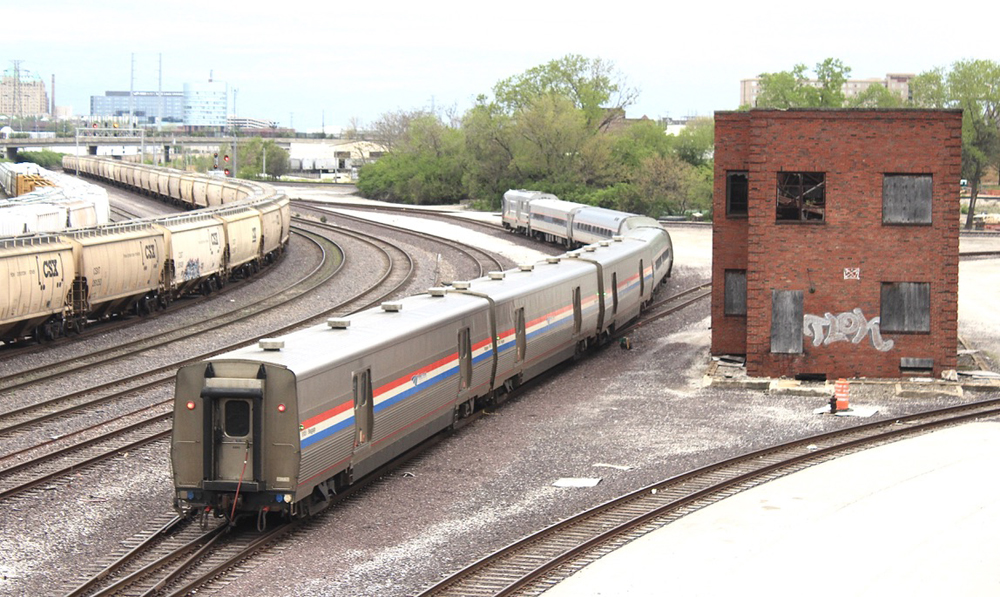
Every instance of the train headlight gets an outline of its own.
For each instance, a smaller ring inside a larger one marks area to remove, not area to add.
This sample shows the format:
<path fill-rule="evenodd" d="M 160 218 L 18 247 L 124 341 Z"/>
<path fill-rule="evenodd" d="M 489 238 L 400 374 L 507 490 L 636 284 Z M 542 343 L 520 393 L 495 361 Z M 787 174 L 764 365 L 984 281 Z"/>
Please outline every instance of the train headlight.
<path fill-rule="evenodd" d="M 294 497 L 290 494 L 286 494 L 285 493 L 284 498 L 285 503 L 291 503 L 293 498 Z"/>
<path fill-rule="evenodd" d="M 286 410 L 286 405 L 284 404 L 279 404 L 277 407 L 278 412 L 280 413 L 284 413 Z"/>
<path fill-rule="evenodd" d="M 195 402 L 193 401 L 188 401 L 186 404 L 187 409 L 190 410 L 194 410 L 196 406 Z"/>

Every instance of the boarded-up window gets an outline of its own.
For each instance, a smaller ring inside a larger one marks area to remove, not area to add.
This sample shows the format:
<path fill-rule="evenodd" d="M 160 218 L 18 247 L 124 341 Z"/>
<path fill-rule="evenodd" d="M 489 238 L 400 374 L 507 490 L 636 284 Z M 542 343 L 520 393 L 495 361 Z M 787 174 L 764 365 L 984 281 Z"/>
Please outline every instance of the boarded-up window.
<path fill-rule="evenodd" d="M 727 172 L 726 189 L 726 196 L 727 200 L 726 209 L 727 216 L 744 216 L 748 215 L 748 172 L 744 171 L 731 171 Z"/>
<path fill-rule="evenodd" d="M 814 172 L 777 172 L 777 183 L 776 221 L 823 221 L 825 217 L 825 174 Z"/>
<path fill-rule="evenodd" d="M 892 224 L 930 224 L 932 220 L 932 175 L 922 175 L 886 174 L 883 179 L 883 223 Z"/>
<path fill-rule="evenodd" d="M 746 304 L 746 270 L 726 270 L 724 281 L 724 315 L 746 315 L 747 311 Z"/>
<path fill-rule="evenodd" d="M 930 332 L 930 284 L 913 282 L 884 282 L 881 286 L 880 330 L 884 332 Z"/>
<path fill-rule="evenodd" d="M 797 354 L 803 352 L 803 324 L 804 318 L 803 291 L 795 291 L 773 290 L 772 297 L 771 352 L 776 353 Z"/>

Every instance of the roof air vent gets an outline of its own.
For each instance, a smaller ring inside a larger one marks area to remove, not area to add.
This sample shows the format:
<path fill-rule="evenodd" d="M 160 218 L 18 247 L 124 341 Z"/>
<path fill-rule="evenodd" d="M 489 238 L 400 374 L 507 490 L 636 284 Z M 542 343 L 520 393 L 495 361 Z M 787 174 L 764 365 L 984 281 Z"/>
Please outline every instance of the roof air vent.
<path fill-rule="evenodd" d="M 403 308 L 403 304 L 400 302 L 383 302 L 381 308 L 386 312 L 400 312 Z"/>
<path fill-rule="evenodd" d="M 279 339 L 259 339 L 259 346 L 262 350 L 269 351 L 279 351 L 284 348 L 284 341 Z"/>
<path fill-rule="evenodd" d="M 428 293 L 433 297 L 443 297 L 447 294 L 447 289 L 443 287 L 433 287 L 428 289 Z"/>
<path fill-rule="evenodd" d="M 571 252 L 566 255 L 570 258 L 578 258 L 580 257 L 580 253 L 576 252 Z"/>
<path fill-rule="evenodd" d="M 616 242 L 623 242 L 624 238 L 623 236 L 617 235 L 613 237 L 613 241 Z"/>
<path fill-rule="evenodd" d="M 350 319 L 344 318 L 329 318 L 327 321 L 327 325 L 332 329 L 347 329 L 350 325 Z"/>
<path fill-rule="evenodd" d="M 546 262 L 550 264 L 556 264 L 560 262 L 560 257 L 556 256 L 549 256 L 551 257 L 547 257 Z"/>
<path fill-rule="evenodd" d="M 610 246 L 610 241 L 606 240 L 603 240 L 598 242 L 601 247 L 606 247 Z"/>
<path fill-rule="evenodd" d="M 585 247 L 585 251 L 588 252 L 595 252 L 597 247 L 593 245 L 589 245 Z"/>
<path fill-rule="evenodd" d="M 467 290 L 470 288 L 471 284 L 469 281 L 453 281 L 453 287 L 458 290 Z"/>
<path fill-rule="evenodd" d="M 501 271 L 492 271 L 487 274 L 491 280 L 503 280 L 505 277 L 505 272 Z"/>

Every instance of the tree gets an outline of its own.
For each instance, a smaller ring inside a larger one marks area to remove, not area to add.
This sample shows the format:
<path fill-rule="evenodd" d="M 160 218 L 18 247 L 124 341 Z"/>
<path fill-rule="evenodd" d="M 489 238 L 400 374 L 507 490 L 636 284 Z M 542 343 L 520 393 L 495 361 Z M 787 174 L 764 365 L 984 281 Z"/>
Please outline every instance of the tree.
<path fill-rule="evenodd" d="M 871 84 L 863 91 L 848 101 L 848 106 L 852 108 L 900 108 L 904 107 L 904 101 L 901 96 L 891 91 L 883 85 L 879 84 Z"/>
<path fill-rule="evenodd" d="M 407 111 L 397 110 L 398 111 L 384 113 L 372 126 L 373 140 L 388 152 L 392 152 L 408 132 L 411 122 L 431 114 L 422 110 Z"/>
<path fill-rule="evenodd" d="M 689 164 L 696 167 L 708 164 L 711 160 L 714 143 L 714 118 L 696 118 L 688 122 L 684 129 L 680 131 L 674 144 L 678 157 Z"/>
<path fill-rule="evenodd" d="M 961 108 L 963 112 L 962 141 L 962 174 L 970 183 L 970 204 L 965 226 L 968 230 L 972 228 L 976 202 L 982 179 L 990 165 L 1000 160 L 1000 64 L 989 60 L 963 60 L 954 63 L 950 71 L 939 68 L 919 75 L 913 82 L 913 101 L 918 107 L 939 108 Z"/>
<path fill-rule="evenodd" d="M 595 129 L 605 128 L 612 119 L 638 98 L 638 90 L 628 85 L 623 75 L 615 69 L 614 65 L 599 58 L 589 59 L 574 53 L 546 64 L 531 68 L 523 73 L 501 81 L 495 85 L 493 91 L 497 102 L 507 114 L 514 114 L 527 108 L 540 97 L 552 94 L 559 95 L 571 101 L 576 108 L 582 111 L 587 127 Z"/>
<path fill-rule="evenodd" d="M 810 81 L 806 76 L 806 65 L 796 64 L 791 71 L 783 71 L 776 73 L 763 73 L 759 75 L 759 90 L 755 107 L 784 109 L 793 108 L 838 108 L 844 105 L 843 86 L 852 71 L 838 59 L 828 58 L 815 66 L 816 81 Z"/>
<path fill-rule="evenodd" d="M 462 184 L 463 172 L 463 151 L 464 141 L 462 131 L 445 126 L 438 118 L 426 112 L 408 119 L 405 128 L 394 144 L 394 149 L 376 162 L 362 167 L 357 185 L 360 192 L 366 196 L 385 200 L 418 204 L 438 204 L 458 201 L 466 197 Z"/>
<path fill-rule="evenodd" d="M 239 142 L 237 158 L 238 177 L 245 179 L 257 179 L 263 175 L 275 179 L 287 173 L 289 169 L 289 157 L 288 152 L 280 147 L 271 139 L 265 140 L 259 137 L 253 137 Z"/>

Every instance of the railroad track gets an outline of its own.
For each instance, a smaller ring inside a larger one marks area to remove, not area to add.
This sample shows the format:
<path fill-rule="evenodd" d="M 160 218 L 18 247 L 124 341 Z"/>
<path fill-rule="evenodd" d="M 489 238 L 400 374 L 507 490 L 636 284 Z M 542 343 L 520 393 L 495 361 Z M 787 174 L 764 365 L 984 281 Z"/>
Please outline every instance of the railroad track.
<path fill-rule="evenodd" d="M 186 540 L 173 551 L 151 545 L 167 544 L 165 531 L 151 532 L 143 543 L 130 548 L 127 554 L 115 558 L 106 568 L 88 573 L 91 578 L 68 594 L 73 597 L 88 595 L 184 595 L 217 578 L 223 578 L 244 559 L 252 557 L 256 552 L 278 542 L 287 532 L 300 528 L 302 523 L 297 522 L 290 525 L 283 525 L 278 533 L 259 535 L 252 530 L 242 529 L 238 537 L 231 540 L 218 539 L 212 530 L 208 536 Z M 675 311 L 700 299 L 700 287 L 681 292 L 655 304 L 658 309 Z M 419 455 L 430 445 L 439 440 L 440 436 L 387 466 L 395 467 Z M 343 500 L 379 478 L 383 473 L 371 475 L 338 498 Z M 170 401 L 165 401 L 162 405 L 169 418 Z M 109 584 L 105 578 L 122 578 L 120 582 Z M 476 419 L 483 412 L 478 412 L 468 420 Z M 190 555 L 197 546 L 197 557 Z M 154 438 L 166 440 L 165 435 Z M 190 523 L 185 523 L 188 529 L 192 528 Z"/>
<path fill-rule="evenodd" d="M 508 269 L 515 264 L 501 262 L 493 253 L 473 246 L 430 234 L 417 231 L 407 228 L 347 214 L 325 203 L 298 201 L 294 203 L 298 207 L 304 206 L 316 212 L 339 219 L 405 234 L 427 240 L 433 243 L 445 245 L 472 263 L 472 272 L 467 279 L 472 279 L 484 276 L 490 271 L 498 271 Z M 373 209 L 369 211 L 400 213 L 425 217 L 434 213 L 423 211 L 417 213 L 412 210 L 389 209 Z M 454 280 L 438 280 L 443 284 L 448 284 Z M 465 224 L 472 220 L 462 218 L 460 223 Z M 338 207 L 345 208 L 350 208 L 348 203 Z M 450 223 L 457 223 L 453 218 Z"/>
<path fill-rule="evenodd" d="M 422 597 L 457 595 L 540 595 L 548 588 L 606 554 L 639 537 L 664 526 L 683 516 L 734 494 L 833 458 L 961 423 L 1000 415 L 1000 400 L 988 400 L 854 427 L 801 439 L 722 461 L 643 488 L 544 529 L 474 563 L 421 593 Z"/>
<path fill-rule="evenodd" d="M 225 584 L 241 573 L 241 567 L 249 560 L 270 549 L 279 547 L 282 542 L 319 524 L 324 512 L 320 511 L 310 518 L 266 524 L 261 521 L 246 520 L 232 526 L 214 519 L 194 516 L 187 518 L 164 514 L 151 521 L 150 529 L 126 544 L 119 553 L 85 571 L 83 579 L 67 579 L 65 597 L 107 597 L 118 596 L 179 597 L 197 592 L 216 583 Z M 340 492 L 331 502 L 327 510 L 344 502 L 438 443 L 439 437 L 429 439 Z"/>
<path fill-rule="evenodd" d="M 135 445 L 165 438 L 169 433 L 172 402 L 167 400 L 148 405 L 148 400 L 136 411 L 108 421 L 106 417 L 94 416 L 102 420 L 76 431 L 17 450 L 8 450 L 0 460 L 0 500 L 47 482 L 80 467 L 111 457 L 130 447 L 119 447 L 118 437 L 135 431 L 130 419 L 136 417 L 164 422 L 165 430 L 148 428 L 144 438 Z M 175 371 L 179 366 L 245 345 L 248 341 L 241 341 L 200 354 L 190 355 L 157 368 L 9 411 L 0 416 L 0 440 L 19 433 L 40 437 L 47 434 L 34 432 L 44 423 L 55 419 L 86 415 L 101 409 L 108 403 L 124 402 L 138 394 L 150 392 L 173 383 Z M 399 249 L 397 255 L 390 255 L 385 241 L 375 241 L 387 259 L 386 270 L 374 285 L 354 294 L 314 319 L 326 314 L 351 312 L 368 306 L 395 292 L 408 281 L 413 271 L 412 261 Z M 131 358 L 139 350 L 161 349 L 178 340 L 189 338 L 192 332 L 188 329 L 177 338 L 166 339 L 141 347 L 133 346 L 106 356 L 104 363 Z M 4 389 L 22 388 L 52 377 L 66 375 L 80 368 L 70 364 L 46 376 L 34 369 L 16 383 L 4 385 Z M 279 334 L 303 324 L 296 322 L 269 332 Z M 331 276 L 323 275 L 324 281 L 314 280 L 308 284 L 313 291 Z M 66 457 L 86 448 L 86 456 Z M 258 315 L 258 311 L 242 314 L 241 319 Z M 260 306 L 260 310 L 274 308 L 276 305 Z M 201 329 L 197 333 L 211 333 L 214 328 L 207 330 Z M 228 325 L 229 321 L 215 326 Z"/>
<path fill-rule="evenodd" d="M 299 228 L 297 234 L 314 244 L 320 251 L 322 255 L 319 265 L 301 278 L 289 288 L 280 290 L 244 309 L 227 312 L 215 317 L 180 326 L 166 333 L 125 343 L 120 343 L 108 348 L 89 352 L 86 357 L 72 357 L 61 361 L 48 363 L 9 374 L 0 382 L 0 392 L 14 391 L 43 380 L 53 379 L 88 368 L 99 362 L 105 363 L 130 357 L 139 352 L 155 349 L 199 333 L 209 333 L 240 320 L 278 308 L 314 290 L 337 274 L 343 261 L 343 250 L 337 245 L 324 239 L 319 235 Z"/>

